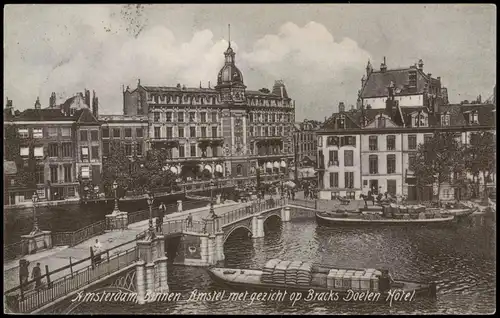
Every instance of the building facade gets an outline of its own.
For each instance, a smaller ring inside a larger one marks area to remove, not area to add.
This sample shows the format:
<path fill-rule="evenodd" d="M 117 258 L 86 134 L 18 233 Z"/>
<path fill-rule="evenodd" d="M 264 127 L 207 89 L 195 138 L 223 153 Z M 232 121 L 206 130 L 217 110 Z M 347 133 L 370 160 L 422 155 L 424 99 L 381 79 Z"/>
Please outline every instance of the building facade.
<path fill-rule="evenodd" d="M 33 175 L 35 189 L 29 189 L 25 188 L 10 192 L 7 202 L 12 205 L 32 200 L 33 190 L 37 192 L 40 201 L 79 198 L 86 183 L 99 186 L 102 167 L 101 150 L 100 124 L 90 108 L 90 101 L 81 102 L 81 92 L 60 105 L 55 106 L 55 94 L 53 93 L 50 99 L 51 107 L 42 108 L 39 99 L 35 103 L 34 108 L 18 112 L 3 123 L 14 127 L 18 144 L 20 161 L 18 171 L 26 170 Z M 97 111 L 97 99 L 94 95 L 93 110 Z M 87 90 L 85 95 L 90 96 Z M 11 102 L 8 108 L 12 108 Z M 11 114 L 12 109 L 8 109 Z"/>
<path fill-rule="evenodd" d="M 473 135 L 480 131 L 495 131 L 495 106 L 490 104 L 460 105 L 443 105 L 438 107 L 437 112 L 426 107 L 401 107 L 392 94 L 392 84 L 388 88 L 387 108 L 383 109 L 362 109 L 354 111 L 336 113 L 326 122 L 324 130 L 318 132 L 318 156 L 320 160 L 318 170 L 322 179 L 320 196 L 325 199 L 332 196 L 347 194 L 347 187 L 358 196 L 371 190 L 376 193 L 388 193 L 407 196 L 412 201 L 417 199 L 430 200 L 437 191 L 437 187 L 416 188 L 416 175 L 410 170 L 410 162 L 415 159 L 418 147 L 435 133 L 441 131 L 454 132 L 458 141 L 465 145 L 470 143 Z M 440 199 L 452 199 L 460 196 L 461 189 L 453 183 L 455 179 L 451 175 L 449 181 L 441 186 Z M 354 156 L 358 156 L 353 168 L 341 166 L 341 154 L 345 154 L 346 136 L 351 139 L 350 145 L 354 150 Z M 342 182 L 342 174 L 346 174 L 350 169 L 354 170 L 354 184 Z M 494 175 L 487 183 L 496 184 Z M 484 185 L 484 179 L 480 183 Z"/>
<path fill-rule="evenodd" d="M 303 121 L 295 124 L 294 141 L 294 148 L 295 160 L 297 160 L 297 173 L 294 177 L 297 179 L 314 178 L 315 174 L 314 167 L 316 166 L 317 146 L 316 130 L 320 129 L 321 123 L 317 121 L 307 119 Z M 290 168 L 295 170 L 295 166 Z"/>
<path fill-rule="evenodd" d="M 294 104 L 288 96 L 284 83 L 277 80 L 272 90 L 251 91 L 246 89 L 241 71 L 235 65 L 235 54 L 230 45 L 225 53 L 225 62 L 217 77 L 217 85 L 212 88 L 209 83 L 208 87 L 187 88 L 178 84 L 174 87 L 145 86 L 138 82 L 137 89 L 131 90 L 128 86 L 124 93 L 124 112 L 126 116 L 137 115 L 148 116 L 148 149 L 153 148 L 166 149 L 168 153 L 168 167 L 186 181 L 198 178 L 205 170 L 217 177 L 232 177 L 243 183 L 256 179 L 256 168 L 261 169 L 263 179 L 279 179 L 280 174 L 287 174 L 288 167 L 293 157 L 293 142 Z"/>

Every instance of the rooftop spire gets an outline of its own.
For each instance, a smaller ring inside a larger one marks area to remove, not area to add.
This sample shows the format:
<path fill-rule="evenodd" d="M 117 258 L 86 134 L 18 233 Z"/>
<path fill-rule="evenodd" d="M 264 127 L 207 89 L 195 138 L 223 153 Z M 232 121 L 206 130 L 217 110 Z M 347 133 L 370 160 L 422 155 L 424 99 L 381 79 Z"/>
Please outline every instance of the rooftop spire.
<path fill-rule="evenodd" d="M 229 47 L 231 47 L 231 43 L 230 32 L 230 24 L 228 24 L 228 33 Z"/>

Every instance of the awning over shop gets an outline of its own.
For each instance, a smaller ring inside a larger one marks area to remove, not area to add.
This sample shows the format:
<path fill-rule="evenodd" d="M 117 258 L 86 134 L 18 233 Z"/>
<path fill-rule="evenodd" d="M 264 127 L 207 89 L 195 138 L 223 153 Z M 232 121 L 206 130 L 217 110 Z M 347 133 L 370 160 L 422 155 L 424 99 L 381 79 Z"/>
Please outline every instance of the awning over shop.
<path fill-rule="evenodd" d="M 268 162 L 266 165 L 267 170 L 268 169 L 272 169 L 273 167 L 272 163 Z"/>
<path fill-rule="evenodd" d="M 204 170 L 206 170 L 210 172 L 212 172 L 212 167 L 209 165 L 205 165 Z"/>
<path fill-rule="evenodd" d="M 285 168 L 287 165 L 285 161 L 281 161 L 281 167 Z"/>
<path fill-rule="evenodd" d="M 223 172 L 223 168 L 222 165 L 218 164 L 215 166 L 215 171 L 221 173 Z"/>
<path fill-rule="evenodd" d="M 280 168 L 280 163 L 276 161 L 275 163 L 274 161 L 274 168 Z"/>

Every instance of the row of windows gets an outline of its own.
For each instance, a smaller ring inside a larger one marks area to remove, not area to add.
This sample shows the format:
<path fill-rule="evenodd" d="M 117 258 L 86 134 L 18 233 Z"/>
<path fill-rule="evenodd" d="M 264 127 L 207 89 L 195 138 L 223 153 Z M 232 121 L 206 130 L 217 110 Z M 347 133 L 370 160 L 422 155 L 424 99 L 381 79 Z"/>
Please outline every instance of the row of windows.
<path fill-rule="evenodd" d="M 49 170 L 49 179 L 51 183 L 58 183 L 59 181 L 68 182 L 73 182 L 73 170 L 71 164 L 63 164 L 62 167 L 62 176 L 61 174 L 62 179 L 59 180 L 60 165 L 50 165 Z M 37 184 L 41 184 L 45 183 L 45 170 L 43 165 L 37 165 L 35 169 L 35 179 Z"/>
<path fill-rule="evenodd" d="M 126 157 L 127 156 L 132 156 L 133 154 L 133 145 L 130 143 L 126 143 L 124 144 L 123 144 Z M 135 155 L 140 156 L 144 155 L 143 151 L 144 151 L 142 143 L 136 143 L 135 146 Z M 103 156 L 108 156 L 110 152 L 110 142 L 106 141 L 103 141 Z"/>
<path fill-rule="evenodd" d="M 90 140 L 93 141 L 98 141 L 99 139 L 99 131 L 97 130 L 90 130 Z M 89 134 L 87 130 L 80 130 L 80 141 L 88 141 Z"/>
<path fill-rule="evenodd" d="M 166 122 L 184 122 L 184 112 L 177 112 L 177 115 L 174 119 L 173 112 L 166 112 L 164 117 Z M 196 112 L 188 112 L 188 122 L 196 122 Z M 153 121 L 156 122 L 160 122 L 161 118 L 162 118 L 161 114 L 163 114 L 160 112 L 153 112 Z M 200 112 L 200 122 L 202 123 L 206 123 L 207 121 L 207 112 Z M 212 112 L 210 113 L 211 117 L 211 122 L 217 122 L 217 112 Z"/>
<path fill-rule="evenodd" d="M 338 150 L 329 150 L 328 166 L 339 166 L 338 154 Z M 344 166 L 353 166 L 354 164 L 354 151 L 352 150 L 345 150 L 344 153 Z"/>
<path fill-rule="evenodd" d="M 278 122 L 290 122 L 291 117 L 290 114 L 270 113 L 250 113 L 249 116 L 249 121 L 252 122 L 273 122 L 271 123 Z"/>
<path fill-rule="evenodd" d="M 135 137 L 138 138 L 143 138 L 144 136 L 144 128 L 142 127 L 139 127 L 135 128 Z M 115 138 L 121 138 L 121 128 L 112 128 L 112 137 Z M 109 138 L 110 136 L 110 128 L 104 127 L 102 129 L 102 137 L 105 138 Z M 132 138 L 132 128 L 124 128 L 124 137 L 127 138 Z"/>
<path fill-rule="evenodd" d="M 183 95 L 182 99 L 181 96 L 162 95 L 151 94 L 148 99 L 154 103 L 167 103 L 178 104 L 182 102 L 185 103 L 193 103 L 193 102 L 202 104 L 215 104 L 219 103 L 219 96 L 197 96 Z"/>
<path fill-rule="evenodd" d="M 55 137 L 59 136 L 64 137 L 72 137 L 71 127 L 47 127 L 45 128 L 31 128 L 32 137 L 37 139 L 44 138 L 44 131 L 46 137 Z M 30 138 L 30 128 L 20 128 L 17 130 L 19 138 Z"/>
<path fill-rule="evenodd" d="M 386 168 L 387 174 L 391 174 L 396 173 L 396 155 L 392 154 L 388 154 L 386 158 Z M 378 160 L 378 156 L 376 155 L 370 155 L 369 158 L 369 173 L 372 174 L 378 174 L 379 172 L 378 167 L 379 169 Z"/>
<path fill-rule="evenodd" d="M 356 146 L 356 138 L 351 136 L 347 136 L 339 137 L 337 136 L 327 137 L 327 146 L 340 146 L 349 145 Z M 396 150 L 396 135 L 387 135 L 386 138 L 386 150 L 390 151 L 392 150 Z M 373 151 L 382 150 L 379 149 L 378 140 L 379 136 L 371 135 L 373 136 L 369 136 L 369 150 Z M 413 150 L 417 149 L 417 135 L 408 135 L 408 149 Z M 428 140 L 432 138 L 432 134 L 425 134 L 424 137 L 424 143 L 428 142 Z M 321 142 L 321 139 L 318 140 Z"/>
<path fill-rule="evenodd" d="M 347 188 L 351 189 L 354 188 L 354 172 L 345 172 L 344 175 L 344 187 L 342 188 Z M 330 188 L 341 188 L 339 182 L 339 173 L 337 172 L 331 172 L 329 176 L 330 176 Z"/>
<path fill-rule="evenodd" d="M 196 130 L 197 132 L 196 127 L 189 127 L 189 137 L 193 138 L 197 138 Z M 161 127 L 154 127 L 154 138 L 162 138 L 161 133 Z M 184 127 L 178 127 L 177 131 L 178 133 L 176 137 L 180 138 L 184 138 L 185 136 L 184 131 L 185 133 Z M 166 130 L 166 138 L 173 138 L 173 128 L 171 127 L 167 127 Z M 218 137 L 218 127 L 211 127 L 211 137 L 213 138 Z M 207 131 L 207 127 L 200 127 L 201 137 L 208 137 Z"/>
<path fill-rule="evenodd" d="M 336 136 L 332 136 L 327 138 L 327 146 L 335 146 L 339 147 L 346 146 L 356 146 L 356 137 L 354 136 L 342 136 L 340 137 Z M 322 138 L 321 140 L 321 136 L 318 140 L 319 145 L 321 146 Z"/>

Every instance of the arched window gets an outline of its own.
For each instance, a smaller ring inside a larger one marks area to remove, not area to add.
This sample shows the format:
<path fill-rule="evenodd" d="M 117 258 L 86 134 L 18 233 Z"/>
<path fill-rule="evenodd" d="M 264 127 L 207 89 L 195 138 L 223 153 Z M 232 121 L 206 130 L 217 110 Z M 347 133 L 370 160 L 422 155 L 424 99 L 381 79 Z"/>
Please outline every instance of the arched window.
<path fill-rule="evenodd" d="M 237 165 L 236 169 L 236 173 L 239 177 L 240 176 L 243 174 L 242 170 L 242 166 L 240 163 L 239 165 Z"/>

